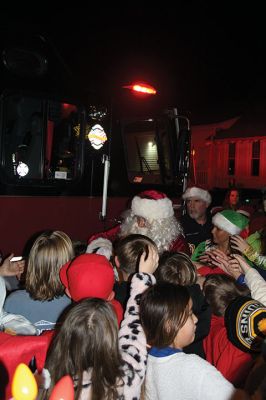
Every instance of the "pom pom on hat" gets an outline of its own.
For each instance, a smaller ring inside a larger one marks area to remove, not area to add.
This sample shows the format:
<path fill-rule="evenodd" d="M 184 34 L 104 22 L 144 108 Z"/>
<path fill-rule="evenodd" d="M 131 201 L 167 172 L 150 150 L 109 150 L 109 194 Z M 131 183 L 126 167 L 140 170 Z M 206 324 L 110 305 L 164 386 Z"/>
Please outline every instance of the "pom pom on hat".
<path fill-rule="evenodd" d="M 237 347 L 244 352 L 261 352 L 263 341 L 266 337 L 266 307 L 259 302 L 249 297 L 238 297 L 227 306 L 225 313 L 225 325 L 227 332 L 228 339 Z"/>
<path fill-rule="evenodd" d="M 59 273 L 61 281 L 68 290 L 71 298 L 75 301 L 78 301 L 90 297 L 95 297 L 105 299 L 107 300 L 113 289 L 114 281 L 114 273 L 111 265 L 105 256 L 97 254 L 83 254 L 62 266 Z"/>
<path fill-rule="evenodd" d="M 207 190 L 197 187 L 193 186 L 186 189 L 186 190 L 182 196 L 183 199 L 186 200 L 193 197 L 197 198 L 206 202 L 208 206 L 209 206 L 212 200 L 212 198 L 210 194 Z"/>
<path fill-rule="evenodd" d="M 227 232 L 232 235 L 239 234 L 246 228 L 249 222 L 249 219 L 242 214 L 238 212 L 231 210 L 222 210 L 224 211 L 218 212 L 213 216 L 212 221 L 213 225 Z"/>
<path fill-rule="evenodd" d="M 153 190 L 148 190 L 139 194 L 133 198 L 131 206 L 132 213 L 137 216 L 139 216 L 149 220 L 154 220 L 168 218 L 174 216 L 174 211 L 173 207 L 172 202 L 164 193 Z"/>

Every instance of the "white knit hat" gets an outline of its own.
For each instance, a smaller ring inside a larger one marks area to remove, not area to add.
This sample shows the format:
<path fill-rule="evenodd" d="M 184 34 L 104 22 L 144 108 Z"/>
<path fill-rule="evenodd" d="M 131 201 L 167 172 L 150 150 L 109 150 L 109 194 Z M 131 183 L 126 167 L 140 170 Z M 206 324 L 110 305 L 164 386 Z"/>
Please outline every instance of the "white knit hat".
<path fill-rule="evenodd" d="M 182 196 L 183 199 L 186 200 L 193 197 L 198 198 L 206 202 L 208 206 L 209 206 L 212 200 L 212 198 L 209 192 L 208 191 L 198 187 L 193 186 L 195 187 L 190 187 L 186 189 L 186 190 Z"/>
<path fill-rule="evenodd" d="M 131 206 L 132 213 L 137 216 L 139 216 L 149 220 L 154 220 L 172 217 L 174 215 L 174 211 L 173 207 L 172 202 L 164 193 L 153 190 L 148 190 L 139 194 L 133 198 Z"/>
<path fill-rule="evenodd" d="M 213 216 L 212 221 L 213 225 L 227 232 L 232 235 L 239 234 L 246 228 L 249 222 L 249 219 L 242 214 L 238 212 L 231 210 L 224 210 L 220 212 L 218 212 Z"/>

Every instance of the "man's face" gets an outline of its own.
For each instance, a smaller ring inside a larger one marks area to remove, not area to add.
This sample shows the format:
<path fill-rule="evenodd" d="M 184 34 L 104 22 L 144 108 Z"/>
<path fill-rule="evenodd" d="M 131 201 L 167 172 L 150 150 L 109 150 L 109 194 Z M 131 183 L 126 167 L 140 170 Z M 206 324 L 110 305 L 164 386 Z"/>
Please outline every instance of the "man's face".
<path fill-rule="evenodd" d="M 191 218 L 196 220 L 201 218 L 205 216 L 206 214 L 207 207 L 208 207 L 206 202 L 200 199 L 195 197 L 190 197 L 192 198 L 188 198 L 186 202 L 187 210 L 188 213 Z"/>
<path fill-rule="evenodd" d="M 150 227 L 150 225 L 146 219 L 142 217 L 138 216 L 136 216 L 135 219 L 134 229 L 134 233 L 142 234 L 143 235 L 147 235 Z"/>

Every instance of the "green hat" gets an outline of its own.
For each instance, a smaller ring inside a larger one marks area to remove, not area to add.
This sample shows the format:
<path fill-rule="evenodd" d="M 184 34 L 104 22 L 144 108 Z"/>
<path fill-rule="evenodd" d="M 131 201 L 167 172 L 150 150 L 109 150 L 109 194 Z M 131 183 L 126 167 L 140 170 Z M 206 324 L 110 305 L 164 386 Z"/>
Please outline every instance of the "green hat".
<path fill-rule="evenodd" d="M 246 228 L 249 223 L 249 219 L 242 214 L 232 210 L 223 210 L 223 211 L 216 213 L 212 219 L 212 223 L 217 227 L 227 232 L 232 235 L 238 234 L 243 230 Z"/>

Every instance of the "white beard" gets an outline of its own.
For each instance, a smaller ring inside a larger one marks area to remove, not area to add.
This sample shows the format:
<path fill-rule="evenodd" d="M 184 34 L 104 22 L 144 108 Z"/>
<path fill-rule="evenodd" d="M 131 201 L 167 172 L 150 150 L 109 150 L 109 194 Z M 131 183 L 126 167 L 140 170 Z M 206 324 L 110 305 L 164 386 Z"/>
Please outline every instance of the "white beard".
<path fill-rule="evenodd" d="M 164 251 L 169 250 L 171 243 L 179 236 L 183 233 L 182 227 L 177 221 L 175 217 L 167 218 L 159 220 L 147 221 L 147 226 L 142 228 L 138 226 L 135 216 L 129 214 L 121 224 L 121 231 L 120 236 L 126 236 L 130 234 L 140 234 L 144 235 L 148 237 L 155 242 L 158 248 L 159 253 L 162 253 Z"/>

